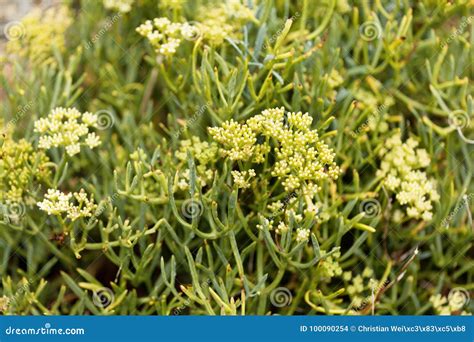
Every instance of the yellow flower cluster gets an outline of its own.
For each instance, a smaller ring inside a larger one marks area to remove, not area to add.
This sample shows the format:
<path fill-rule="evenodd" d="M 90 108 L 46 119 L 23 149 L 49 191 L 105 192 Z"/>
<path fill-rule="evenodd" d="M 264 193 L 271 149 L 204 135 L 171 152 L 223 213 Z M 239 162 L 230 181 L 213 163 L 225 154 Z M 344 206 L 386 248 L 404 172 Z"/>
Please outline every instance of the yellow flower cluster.
<path fill-rule="evenodd" d="M 321 272 L 322 276 L 331 279 L 332 277 L 339 276 L 342 274 L 342 269 L 339 264 L 338 260 L 342 254 L 338 251 L 323 259 L 318 265 L 318 270 Z M 327 252 L 323 250 L 321 250 L 321 255 L 324 256 Z"/>
<path fill-rule="evenodd" d="M 385 146 L 380 152 L 380 156 L 383 157 L 380 170 L 377 171 L 377 176 L 382 177 L 384 186 L 389 190 L 396 193 L 396 199 L 402 205 L 407 205 L 407 216 L 413 218 L 420 218 L 426 221 L 432 220 L 432 202 L 438 201 L 440 197 L 436 189 L 435 182 L 427 177 L 426 173 L 420 169 L 425 168 L 430 164 L 431 160 L 426 150 L 417 148 L 418 142 L 411 137 L 403 144 L 399 132 L 386 141 Z"/>
<path fill-rule="evenodd" d="M 252 21 L 256 22 L 256 19 L 252 10 L 252 9 L 243 4 L 241 0 L 229 0 L 216 5 L 218 6 L 213 5 L 205 8 L 199 13 L 198 17 L 200 22 L 196 24 L 200 32 L 205 40 L 213 44 L 218 45 L 222 44 L 225 38 L 236 38 L 237 34 L 245 23 Z"/>
<path fill-rule="evenodd" d="M 47 165 L 49 161 L 48 157 L 41 151 L 35 151 L 32 145 L 24 139 L 16 142 L 9 137 L 6 137 L 1 144 L 0 157 L 0 201 L 18 202 L 23 201 L 31 189 L 31 184 L 46 181 L 51 173 Z"/>
<path fill-rule="evenodd" d="M 339 168 L 334 161 L 335 155 L 327 145 L 319 139 L 317 132 L 311 129 L 312 118 L 306 113 L 285 113 L 285 109 L 283 108 L 266 109 L 262 113 L 251 118 L 242 124 L 231 120 L 222 124 L 222 127 L 214 127 L 209 129 L 210 133 L 217 142 L 223 145 L 222 151 L 223 155 L 235 160 L 251 161 L 255 163 L 263 163 L 273 148 L 275 160 L 272 170 L 271 175 L 281 180 L 285 190 L 290 192 L 301 187 L 317 190 L 316 183 L 329 178 L 336 180 L 340 172 Z M 258 137 L 264 137 L 263 143 L 256 142 Z"/>
<path fill-rule="evenodd" d="M 352 283 L 346 286 L 347 293 L 351 296 L 352 300 L 352 307 L 359 308 L 364 304 L 364 297 L 360 296 L 366 291 L 370 291 L 376 293 L 379 288 L 376 281 L 372 278 L 374 274 L 371 268 L 366 267 L 361 274 L 354 277 L 353 276 L 351 271 L 347 271 L 343 273 L 343 280 L 346 282 L 352 281 L 350 282 Z"/>
<path fill-rule="evenodd" d="M 217 158 L 218 148 L 215 143 L 202 142 L 198 137 L 192 137 L 192 139 L 180 141 L 180 149 L 174 154 L 185 166 L 187 163 L 187 153 L 189 152 L 195 160 L 196 168 L 196 173 L 198 184 L 203 187 L 207 185 L 212 181 L 214 174 L 212 167 Z M 177 186 L 182 190 L 185 190 L 189 188 L 190 175 L 190 171 L 187 167 L 182 173 Z"/>
<path fill-rule="evenodd" d="M 99 138 L 94 132 L 90 133 L 89 129 L 98 125 L 98 116 L 88 112 L 81 114 L 76 108 L 65 108 L 59 107 L 52 110 L 48 117 L 39 119 L 35 123 L 35 131 L 41 134 L 39 141 L 39 148 L 48 149 L 61 146 L 65 148 L 68 155 L 72 156 L 80 152 L 80 145 L 86 145 L 91 148 L 97 147 L 101 143 Z M 81 139 L 86 136 L 84 140 Z"/>
<path fill-rule="evenodd" d="M 103 3 L 105 8 L 123 13 L 126 13 L 131 11 L 134 0 L 103 0 Z"/>
<path fill-rule="evenodd" d="M 305 242 L 309 240 L 310 232 L 310 230 L 308 229 L 302 228 L 298 228 L 296 232 L 296 239 L 297 243 Z"/>
<path fill-rule="evenodd" d="M 191 40 L 195 38 L 197 30 L 194 26 L 188 23 L 181 23 L 171 22 L 168 18 L 162 17 L 160 18 L 156 18 L 152 21 L 148 20 L 143 24 L 139 26 L 136 30 L 139 34 L 147 38 L 158 56 L 168 57 L 174 55 L 177 49 L 180 45 L 183 39 Z"/>
<path fill-rule="evenodd" d="M 250 179 L 256 176 L 255 169 L 251 169 L 247 171 L 231 171 L 231 173 L 233 177 L 235 185 L 239 188 L 243 188 L 243 189 L 251 187 L 250 186 Z"/>
<path fill-rule="evenodd" d="M 9 41 L 7 45 L 7 52 L 18 55 L 29 60 L 35 65 L 44 64 L 49 64 L 53 62 L 53 52 L 55 48 L 61 52 L 65 50 L 65 39 L 64 34 L 73 21 L 70 13 L 68 9 L 64 7 L 54 7 L 43 11 L 39 10 L 33 11 L 28 15 L 17 25 L 11 27 L 12 32 L 7 32 L 7 39 L 9 36 Z"/>
<path fill-rule="evenodd" d="M 97 207 L 92 197 L 88 198 L 86 192 L 82 189 L 78 192 L 70 193 L 66 194 L 58 190 L 49 189 L 43 201 L 37 203 L 38 207 L 42 210 L 47 212 L 50 215 L 61 216 L 66 213 L 66 217 L 73 221 L 83 217 L 92 217 Z"/>

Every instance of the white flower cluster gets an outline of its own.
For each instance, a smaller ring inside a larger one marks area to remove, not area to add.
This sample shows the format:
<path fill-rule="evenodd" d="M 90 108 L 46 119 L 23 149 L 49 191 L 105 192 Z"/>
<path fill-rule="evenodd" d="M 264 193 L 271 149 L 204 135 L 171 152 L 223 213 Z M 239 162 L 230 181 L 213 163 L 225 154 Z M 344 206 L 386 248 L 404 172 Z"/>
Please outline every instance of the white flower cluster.
<path fill-rule="evenodd" d="M 98 119 L 97 115 L 87 112 L 81 114 L 76 108 L 65 108 L 59 107 L 52 110 L 48 117 L 37 120 L 34 125 L 35 131 L 41 134 L 39 141 L 39 148 L 45 149 L 49 149 L 53 147 L 65 147 L 67 154 L 72 156 L 80 152 L 81 145 L 85 145 L 91 148 L 99 146 L 101 142 L 99 138 L 94 132 L 90 133 L 89 129 L 93 127 L 97 127 L 97 123 Z"/>
<path fill-rule="evenodd" d="M 103 0 L 104 7 L 107 9 L 113 10 L 117 11 L 121 13 L 127 13 L 131 11 L 132 7 L 133 4 L 135 0 Z"/>
<path fill-rule="evenodd" d="M 239 188 L 243 188 L 243 189 L 251 187 L 250 186 L 250 180 L 251 178 L 256 176 L 256 173 L 254 169 L 251 169 L 247 171 L 231 171 L 231 173 L 233 177 L 235 185 Z"/>
<path fill-rule="evenodd" d="M 222 124 L 222 127 L 213 127 L 208 130 L 216 141 L 223 145 L 221 152 L 232 160 L 238 160 L 251 161 L 255 163 L 263 163 L 272 149 L 275 153 L 276 160 L 271 171 L 271 175 L 280 179 L 286 191 L 290 192 L 296 189 L 302 188 L 307 189 L 311 188 L 315 193 L 318 189 L 316 183 L 328 178 L 337 179 L 340 172 L 339 167 L 334 163 L 335 154 L 325 143 L 320 140 L 316 131 L 311 129 L 312 118 L 306 113 L 288 113 L 285 119 L 285 108 L 266 109 L 261 114 L 253 117 L 241 124 L 231 120 Z M 264 142 L 258 144 L 257 139 L 258 136 L 265 138 Z"/>
<path fill-rule="evenodd" d="M 78 192 L 66 194 L 58 190 L 49 189 L 43 201 L 36 203 L 41 210 L 46 211 L 50 215 L 61 216 L 66 213 L 66 217 L 73 221 L 74 221 L 82 217 L 92 217 L 97 207 L 92 197 L 89 199 L 83 189 Z M 75 198 L 77 204 L 72 203 Z"/>
<path fill-rule="evenodd" d="M 429 179 L 424 171 L 418 170 L 427 167 L 431 161 L 427 152 L 425 149 L 417 149 L 418 142 L 411 137 L 404 143 L 402 143 L 401 136 L 397 133 L 386 141 L 385 146 L 379 153 L 383 158 L 381 165 L 381 169 L 377 171 L 377 177 L 383 177 L 383 182 L 387 189 L 396 193 L 396 199 L 402 205 L 407 205 L 407 216 L 413 218 L 420 218 L 427 221 L 432 220 L 432 202 L 439 200 L 439 195 L 434 181 Z"/>
<path fill-rule="evenodd" d="M 305 242 L 309 240 L 310 233 L 310 229 L 298 228 L 296 234 L 296 240 L 298 243 L 303 242 Z"/>
<path fill-rule="evenodd" d="M 179 23 L 171 22 L 167 17 L 162 17 L 160 18 L 156 18 L 152 21 L 148 20 L 143 24 L 139 26 L 136 30 L 139 34 L 147 38 L 157 54 L 161 56 L 172 56 L 181 43 L 183 39 L 194 39 L 196 32 L 196 28 L 188 23 Z"/>

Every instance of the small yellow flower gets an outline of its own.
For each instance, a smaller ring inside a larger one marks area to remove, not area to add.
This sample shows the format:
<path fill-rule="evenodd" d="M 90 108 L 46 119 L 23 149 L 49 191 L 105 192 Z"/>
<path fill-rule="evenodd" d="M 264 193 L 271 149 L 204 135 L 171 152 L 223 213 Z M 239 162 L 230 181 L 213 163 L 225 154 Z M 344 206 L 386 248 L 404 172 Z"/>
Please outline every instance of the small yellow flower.
<path fill-rule="evenodd" d="M 233 177 L 235 185 L 239 188 L 244 188 L 242 189 L 249 188 L 250 186 L 250 179 L 256 175 L 255 170 L 251 169 L 249 169 L 251 170 L 239 172 L 241 171 L 232 171 L 231 173 Z"/>

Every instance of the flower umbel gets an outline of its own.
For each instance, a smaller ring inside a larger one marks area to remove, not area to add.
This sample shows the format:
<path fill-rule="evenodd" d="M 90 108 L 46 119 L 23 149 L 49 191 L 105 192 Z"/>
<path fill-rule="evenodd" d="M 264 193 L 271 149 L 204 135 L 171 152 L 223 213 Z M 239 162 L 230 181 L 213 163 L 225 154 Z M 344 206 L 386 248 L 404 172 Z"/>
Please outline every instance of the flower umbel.
<path fill-rule="evenodd" d="M 97 147 L 101 143 L 99 138 L 94 132 L 90 132 L 90 128 L 97 127 L 97 116 L 88 112 L 81 114 L 76 108 L 65 108 L 59 107 L 52 110 L 48 117 L 39 119 L 35 123 L 35 131 L 41 134 L 39 141 L 39 148 L 45 149 L 49 149 L 53 147 L 64 147 L 68 155 L 72 156 L 80 152 L 81 145 L 85 145 L 91 148 Z"/>
<path fill-rule="evenodd" d="M 274 154 L 274 163 L 270 174 L 280 180 L 286 191 L 291 191 L 301 188 L 318 190 L 316 184 L 325 179 L 337 179 L 340 171 L 334 160 L 335 154 L 318 136 L 317 131 L 311 129 L 312 117 L 302 112 L 285 114 L 285 109 L 283 108 L 266 109 L 262 113 L 251 118 L 244 123 L 240 124 L 232 120 L 223 123 L 221 127 L 215 127 L 208 129 L 214 139 L 222 145 L 221 153 L 233 160 L 250 161 L 256 163 L 263 163 L 273 148 Z M 262 137 L 263 142 L 259 143 L 257 137 Z"/>
<path fill-rule="evenodd" d="M 175 54 L 176 50 L 180 45 L 183 39 L 190 39 L 195 33 L 193 26 L 188 23 L 179 23 L 171 22 L 168 18 L 162 17 L 160 18 L 156 18 L 152 21 L 148 20 L 143 24 L 139 26 L 136 30 L 139 34 L 147 38 L 157 54 L 159 56 L 169 57 Z"/>
<path fill-rule="evenodd" d="M 92 217 L 97 207 L 92 197 L 88 198 L 86 192 L 82 189 L 78 192 L 70 193 L 66 194 L 58 190 L 49 189 L 43 201 L 37 203 L 38 207 L 42 210 L 47 212 L 50 215 L 61 216 L 65 214 L 67 218 L 73 221 L 83 217 Z"/>
<path fill-rule="evenodd" d="M 24 200 L 28 195 L 33 185 L 46 181 L 49 177 L 51 173 L 47 165 L 49 160 L 43 151 L 35 151 L 33 147 L 30 143 L 23 139 L 17 142 L 8 137 L 1 143 L 0 174 L 0 201 L 9 201 L 18 202 Z"/>
<path fill-rule="evenodd" d="M 251 187 L 250 186 L 250 180 L 251 178 L 256 176 L 255 170 L 253 169 L 249 169 L 251 170 L 239 172 L 241 171 L 232 171 L 231 173 L 233 177 L 235 185 L 239 188 L 243 188 L 243 189 Z"/>
<path fill-rule="evenodd" d="M 383 159 L 381 165 L 381 169 L 377 172 L 377 176 L 382 177 L 384 184 L 389 191 L 396 192 L 396 200 L 402 205 L 407 205 L 406 214 L 412 218 L 420 218 L 426 221 L 432 220 L 432 202 L 439 200 L 439 195 L 436 189 L 435 182 L 427 177 L 426 172 L 418 170 L 428 166 L 431 161 L 426 150 L 417 148 L 418 142 L 411 137 L 403 144 L 399 132 L 386 141 L 385 147 L 379 152 Z"/>
<path fill-rule="evenodd" d="M 27 15 L 21 22 L 22 28 L 25 30 L 19 39 L 8 42 L 7 47 L 8 52 L 27 59 L 35 65 L 50 64 L 54 61 L 53 53 L 55 49 L 61 52 L 65 50 L 66 43 L 64 35 L 67 30 L 73 21 L 69 10 L 65 7 L 53 7 L 44 11 L 36 10 Z"/>

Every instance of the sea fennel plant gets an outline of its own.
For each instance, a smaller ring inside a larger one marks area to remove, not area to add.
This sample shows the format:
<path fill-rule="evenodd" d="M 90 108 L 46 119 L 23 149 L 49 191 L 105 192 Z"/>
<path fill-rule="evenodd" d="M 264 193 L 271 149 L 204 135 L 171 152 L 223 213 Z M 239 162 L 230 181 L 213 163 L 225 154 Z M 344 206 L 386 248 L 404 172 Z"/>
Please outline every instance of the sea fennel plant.
<path fill-rule="evenodd" d="M 454 314 L 473 313 L 472 200 L 473 38 L 472 1 L 306 1 L 271 0 L 177 1 L 61 1 L 60 6 L 36 12 L 8 26 L 0 59 L 2 68 L 0 97 L 3 129 L 0 144 L 0 311 L 5 314 L 139 315 Z M 49 27 L 44 20 L 54 17 Z"/>

